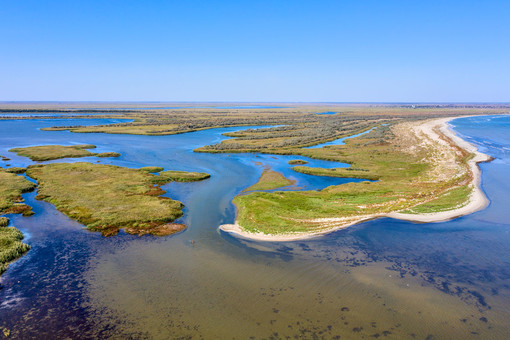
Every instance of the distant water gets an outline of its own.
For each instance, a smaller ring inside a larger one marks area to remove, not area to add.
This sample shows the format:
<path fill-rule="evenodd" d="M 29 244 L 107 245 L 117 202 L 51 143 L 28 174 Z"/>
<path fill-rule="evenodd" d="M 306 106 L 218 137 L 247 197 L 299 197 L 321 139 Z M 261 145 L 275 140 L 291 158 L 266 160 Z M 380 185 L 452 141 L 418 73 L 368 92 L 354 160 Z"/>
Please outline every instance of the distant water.
<path fill-rule="evenodd" d="M 318 112 L 315 114 L 324 115 L 333 115 L 338 113 L 336 112 L 331 111 L 328 111 L 324 112 Z"/>
<path fill-rule="evenodd" d="M 186 206 L 183 221 L 190 228 L 171 237 L 141 237 L 123 234 L 108 239 L 82 229 L 80 225 L 61 214 L 50 203 L 34 200 L 35 192 L 23 196 L 37 214 L 33 217 L 11 216 L 13 223 L 28 235 L 32 250 L 3 274 L 0 295 L 0 327 L 7 327 L 15 338 L 235 338 L 328 338 L 505 339 L 510 337 L 510 224 L 508 217 L 510 159 L 507 151 L 510 147 L 510 117 L 482 118 L 459 118 L 451 123 L 458 132 L 482 146 L 483 150 L 496 158 L 494 162 L 481 164 L 483 188 L 491 201 L 490 206 L 483 211 L 445 223 L 419 224 L 385 218 L 370 221 L 308 241 L 277 243 L 247 241 L 217 231 L 218 224 L 233 222 L 235 212 L 230 202 L 232 197 L 257 179 L 263 169 L 253 162 L 273 165 L 290 177 L 287 160 L 304 158 L 249 154 L 196 154 L 190 148 L 221 141 L 221 133 L 240 128 L 209 130 L 174 136 L 143 136 L 69 133 L 65 131 L 41 131 L 37 128 L 55 121 L 0 121 L 0 154 L 8 156 L 17 166 L 30 163 L 4 151 L 10 147 L 35 143 L 90 143 L 98 145 L 98 151 L 117 151 L 123 154 L 119 159 L 101 159 L 101 162 L 129 166 L 162 165 L 170 169 L 206 171 L 213 175 L 209 180 L 193 183 L 172 183 L 165 186 L 170 196 L 182 200 Z M 301 185 L 318 188 L 334 183 L 335 178 L 322 178 L 320 183 L 294 173 Z M 75 125 L 71 119 L 61 125 Z M 80 160 L 95 161 L 94 157 Z"/>

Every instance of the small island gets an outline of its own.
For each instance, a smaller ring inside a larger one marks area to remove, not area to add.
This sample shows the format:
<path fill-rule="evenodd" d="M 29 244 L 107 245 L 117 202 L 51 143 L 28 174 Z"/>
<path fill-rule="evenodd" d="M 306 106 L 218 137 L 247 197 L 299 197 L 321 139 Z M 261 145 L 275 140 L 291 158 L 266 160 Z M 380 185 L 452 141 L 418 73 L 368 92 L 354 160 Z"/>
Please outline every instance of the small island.
<path fill-rule="evenodd" d="M 110 165 L 105 165 L 80 162 L 76 163 L 59 163 L 28 166 L 27 175 L 37 180 L 38 184 L 38 192 L 37 199 L 44 200 L 54 204 L 59 211 L 85 225 L 89 230 L 98 231 L 105 236 L 116 235 L 120 229 L 124 229 L 127 233 L 139 235 L 150 234 L 160 236 L 173 234 L 186 228 L 186 225 L 170 223 L 182 215 L 183 204 L 162 195 L 166 192 L 159 186 L 174 181 L 188 182 L 208 178 L 209 174 L 175 171 L 164 171 L 157 175 L 151 174 L 145 169 L 134 169 Z"/>
<path fill-rule="evenodd" d="M 35 190 L 36 185 L 25 178 L 9 171 L 9 169 L 0 168 L 0 215 L 5 214 L 14 214 L 21 213 L 26 216 L 33 215 L 32 208 L 23 203 L 23 199 L 21 194 Z"/>
<path fill-rule="evenodd" d="M 121 155 L 115 152 L 95 153 L 89 151 L 86 149 L 93 149 L 97 146 L 88 144 L 83 144 L 79 145 L 64 146 L 60 145 L 48 145 L 14 148 L 9 150 L 10 152 L 14 152 L 21 156 L 27 157 L 34 161 L 40 162 L 45 161 L 66 158 L 76 158 L 93 156 L 102 157 L 118 157 Z"/>
<path fill-rule="evenodd" d="M 211 176 L 205 173 L 165 170 L 161 167 L 148 167 L 133 169 L 110 165 L 104 165 L 79 162 L 77 163 L 59 163 L 43 165 L 33 165 L 26 168 L 0 168 L 0 214 L 22 214 L 26 216 L 33 215 L 32 208 L 25 204 L 21 194 L 35 190 L 37 185 L 18 174 L 25 173 L 38 181 L 38 192 L 37 198 L 54 204 L 61 212 L 85 225 L 92 231 L 98 231 L 105 236 L 116 235 L 121 228 L 130 234 L 142 235 L 149 234 L 157 236 L 170 235 L 185 229 L 185 225 L 172 222 L 182 215 L 183 203 L 161 196 L 166 192 L 159 186 L 173 181 L 180 182 L 201 181 Z M 0 216 L 0 275 L 7 270 L 9 263 L 20 257 L 29 250 L 30 246 L 22 242 L 23 234 L 13 226 L 8 226 L 10 221 L 7 217 Z M 67 147 L 62 147 L 67 153 Z"/>
<path fill-rule="evenodd" d="M 34 190 L 35 184 L 22 177 L 10 172 L 6 169 L 0 168 L 0 215 L 5 214 L 13 214 L 20 213 L 28 217 L 33 214 L 31 207 L 24 204 L 21 194 Z M 9 262 L 13 261 L 20 257 L 30 249 L 30 246 L 22 242 L 23 235 L 19 230 L 14 227 L 8 227 L 9 223 L 9 218 L 0 216 L 0 276 L 8 267 Z"/>
<path fill-rule="evenodd" d="M 258 191 L 278 189 L 278 188 L 285 187 L 291 185 L 295 183 L 295 181 L 287 179 L 285 176 L 280 173 L 275 171 L 268 168 L 265 168 L 260 177 L 258 182 L 249 187 L 244 190 L 244 192 L 253 191 Z"/>
<path fill-rule="evenodd" d="M 298 159 L 294 160 L 290 160 L 288 163 L 290 165 L 302 165 L 307 164 L 310 162 L 303 160 Z"/>

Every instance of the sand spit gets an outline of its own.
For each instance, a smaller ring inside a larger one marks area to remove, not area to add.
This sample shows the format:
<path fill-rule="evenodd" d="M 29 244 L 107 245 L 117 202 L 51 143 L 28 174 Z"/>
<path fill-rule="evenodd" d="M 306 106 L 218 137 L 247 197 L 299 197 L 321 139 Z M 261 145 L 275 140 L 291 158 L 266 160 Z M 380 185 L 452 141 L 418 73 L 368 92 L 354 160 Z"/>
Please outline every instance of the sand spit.
<path fill-rule="evenodd" d="M 416 136 L 421 139 L 422 143 L 438 142 L 441 145 L 447 148 L 452 147 L 435 131 L 439 130 L 441 134 L 448 138 L 459 147 L 474 155 L 468 162 L 468 168 L 472 175 L 472 180 L 470 184 L 473 188 L 467 204 L 456 209 L 434 213 L 418 214 L 411 214 L 395 212 L 380 214 L 353 216 L 342 218 L 326 218 L 310 220 L 310 224 L 321 224 L 324 228 L 317 232 L 289 234 L 279 234 L 275 235 L 260 233 L 253 233 L 245 231 L 237 222 L 234 224 L 225 224 L 218 227 L 222 231 L 227 232 L 239 237 L 256 240 L 265 241 L 292 241 L 313 238 L 369 220 L 382 217 L 388 217 L 422 223 L 442 222 L 473 213 L 487 207 L 489 201 L 480 187 L 481 179 L 481 172 L 478 164 L 482 162 L 487 162 L 491 160 L 491 157 L 478 151 L 477 147 L 461 138 L 452 131 L 448 122 L 458 117 L 445 118 L 430 120 L 413 124 L 412 128 Z"/>

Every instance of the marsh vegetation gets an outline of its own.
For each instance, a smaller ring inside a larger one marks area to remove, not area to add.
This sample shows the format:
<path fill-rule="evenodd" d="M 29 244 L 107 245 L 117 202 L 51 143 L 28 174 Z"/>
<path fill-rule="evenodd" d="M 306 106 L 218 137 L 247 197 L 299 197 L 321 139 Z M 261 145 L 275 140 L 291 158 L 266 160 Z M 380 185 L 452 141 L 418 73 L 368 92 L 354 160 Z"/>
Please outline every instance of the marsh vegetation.
<path fill-rule="evenodd" d="M 348 224 L 360 219 L 378 216 L 395 211 L 420 212 L 436 212 L 454 209 L 466 203 L 473 188 L 469 183 L 472 175 L 467 168 L 467 162 L 472 155 L 455 146 L 446 147 L 433 140 L 425 140 L 413 133 L 413 127 L 408 123 L 400 123 L 359 137 L 347 140 L 345 145 L 332 146 L 323 148 L 294 150 L 298 154 L 314 158 L 326 159 L 351 164 L 351 168 L 334 168 L 330 169 L 299 166 L 292 168 L 297 171 L 320 176 L 353 177 L 377 180 L 373 182 L 350 183 L 326 188 L 320 191 L 264 192 L 256 192 L 236 197 L 234 202 L 238 209 L 237 221 L 246 231 L 270 234 L 283 234 L 317 232 Z"/>
<path fill-rule="evenodd" d="M 34 190 L 36 185 L 23 177 L 10 172 L 6 169 L 0 169 L 0 214 L 21 213 L 27 216 L 32 214 L 31 208 L 23 203 L 22 194 Z"/>
<path fill-rule="evenodd" d="M 31 207 L 23 203 L 22 193 L 31 191 L 35 188 L 35 184 L 22 177 L 8 171 L 0 168 L 0 215 L 5 214 L 14 214 L 19 213 L 28 216 L 33 214 Z M 9 262 L 14 260 L 21 256 L 31 248 L 28 245 L 21 242 L 23 235 L 19 230 L 13 227 L 7 227 L 9 223 L 9 218 L 0 216 L 0 275 L 6 270 Z"/>
<path fill-rule="evenodd" d="M 499 113 L 508 112 L 508 105 L 421 105 L 417 106 L 376 104 L 330 105 L 309 104 L 307 105 L 287 105 L 281 108 L 257 108 L 251 109 L 187 108 L 150 110 L 82 110 L 81 112 L 104 113 L 104 117 L 119 117 L 117 113 L 122 113 L 122 118 L 132 118 L 134 122 L 93 126 L 61 126 L 48 128 L 44 130 L 66 130 L 85 133 L 98 132 L 120 134 L 169 135 L 219 127 L 265 125 L 284 125 L 270 131 L 274 135 L 272 140 L 262 144 L 252 142 L 257 138 L 268 139 L 257 134 L 246 135 L 244 141 L 253 140 L 246 144 L 237 142 L 241 145 L 230 145 L 226 143 L 210 147 L 206 151 L 227 151 L 264 150 L 273 147 L 279 148 L 289 146 L 312 145 L 349 135 L 366 127 L 386 121 L 429 118 L 459 115 Z M 56 105 L 44 107 L 34 107 L 33 110 L 48 110 L 53 107 L 54 112 L 71 113 L 77 110 L 68 110 L 64 107 Z M 321 115 L 316 112 L 334 111 L 336 115 Z M 21 109 L 28 113 L 27 108 L 14 107 L 11 109 Z"/>
<path fill-rule="evenodd" d="M 377 182 L 353 183 L 330 187 L 320 191 L 308 191 L 277 193 L 253 193 L 236 198 L 234 202 L 238 208 L 238 221 L 248 230 L 270 233 L 317 230 L 334 227 L 339 217 L 347 220 L 361 215 L 365 216 L 396 211 L 414 212 L 447 210 L 465 203 L 470 188 L 460 189 L 468 180 L 464 165 L 468 156 L 459 151 L 449 154 L 458 166 L 454 172 L 444 167 L 450 178 L 438 180 L 434 148 L 421 146 L 419 140 L 405 131 L 406 124 L 424 119 L 460 115 L 507 112 L 509 107 L 502 105 L 292 105 L 282 108 L 248 109 L 181 108 L 177 109 L 124 111 L 124 118 L 132 118 L 134 122 L 94 126 L 68 126 L 49 128 L 49 130 L 69 130 L 75 132 L 95 132 L 150 135 L 167 135 L 220 127 L 251 125 L 274 125 L 259 129 L 248 129 L 225 134 L 229 139 L 216 144 L 199 147 L 194 151 L 214 153 L 251 152 L 302 156 L 351 164 L 348 168 L 321 168 L 305 166 L 305 161 L 298 160 L 291 162 L 294 171 L 317 176 L 342 177 L 372 180 Z M 151 167 L 141 170 L 147 174 L 158 173 L 150 182 L 158 185 L 171 181 L 189 181 L 207 178 L 208 174 L 173 172 Z M 317 148 L 305 148 L 367 131 L 371 131 L 342 145 Z M 264 183 L 278 182 L 274 173 L 271 180 L 266 180 L 267 172 L 260 178 Z M 316 112 L 336 112 L 332 114 L 321 115 Z M 105 111 L 105 116 L 114 112 Z M 323 219 L 319 224 L 315 219 Z"/>
<path fill-rule="evenodd" d="M 284 175 L 269 168 L 265 168 L 259 179 L 256 183 L 249 187 L 244 190 L 244 192 L 262 190 L 271 190 L 291 185 L 296 182 L 288 179 Z"/>
<path fill-rule="evenodd" d="M 158 176 L 149 173 L 145 170 L 133 169 L 109 165 L 80 163 L 59 163 L 43 165 L 28 166 L 27 175 L 37 180 L 39 186 L 36 198 L 47 201 L 55 205 L 58 210 L 85 225 L 89 230 L 98 231 L 107 236 L 116 234 L 120 229 L 124 229 L 127 233 L 140 235 L 147 234 L 163 235 L 178 232 L 186 227 L 170 223 L 182 215 L 182 203 L 160 195 L 166 193 L 159 185 L 174 181 L 187 181 L 191 178 L 196 179 L 198 175 L 179 172 L 162 173 Z M 201 174 L 200 179 L 206 177 Z"/>
<path fill-rule="evenodd" d="M 30 249 L 30 246 L 22 242 L 23 238 L 23 234 L 17 229 L 13 227 L 0 226 L 0 275 L 7 270 L 9 262 L 10 262 L 20 257 Z M 3 222 L 0 220 L 1 224 Z"/>
<path fill-rule="evenodd" d="M 308 164 L 309 162 L 304 160 L 300 160 L 298 159 L 296 160 L 291 160 L 287 163 L 290 165 L 301 165 Z"/>
<path fill-rule="evenodd" d="M 114 152 L 98 153 L 94 153 L 87 150 L 96 148 L 96 145 L 83 144 L 85 145 L 73 145 L 69 146 L 55 145 L 47 145 L 26 147 L 14 148 L 9 150 L 10 152 L 14 152 L 21 156 L 27 157 L 34 161 L 45 161 L 66 158 L 75 158 L 92 156 L 103 157 L 117 157 L 121 154 Z"/>

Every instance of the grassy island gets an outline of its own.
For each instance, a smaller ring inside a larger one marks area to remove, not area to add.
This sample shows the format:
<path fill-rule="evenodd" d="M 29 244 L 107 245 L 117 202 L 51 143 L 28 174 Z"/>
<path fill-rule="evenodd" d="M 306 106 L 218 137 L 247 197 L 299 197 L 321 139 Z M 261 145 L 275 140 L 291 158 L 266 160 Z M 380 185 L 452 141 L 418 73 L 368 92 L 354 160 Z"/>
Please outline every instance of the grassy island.
<path fill-rule="evenodd" d="M 279 188 L 291 185 L 296 182 L 288 179 L 280 173 L 272 170 L 266 167 L 261 175 L 257 183 L 245 189 L 244 192 L 250 191 L 263 190 L 270 190 Z"/>
<path fill-rule="evenodd" d="M 257 192 L 236 196 L 234 203 L 238 209 L 237 222 L 237 232 L 273 235 L 305 235 L 319 233 L 340 228 L 364 220 L 381 216 L 392 216 L 405 219 L 429 221 L 452 218 L 483 207 L 483 199 L 467 210 L 461 211 L 464 207 L 474 204 L 471 200 L 478 189 L 476 182 L 476 162 L 489 159 L 460 146 L 454 135 L 447 129 L 444 120 L 439 120 L 399 123 L 383 130 L 383 136 L 377 129 L 368 134 L 348 140 L 345 145 L 314 149 L 293 150 L 293 152 L 310 157 L 334 160 L 351 164 L 351 168 L 324 169 L 300 166 L 293 168 L 298 171 L 315 175 L 377 179 L 377 182 L 361 182 L 329 187 L 321 191 Z M 231 226 L 227 225 L 225 230 L 232 231 Z"/>
<path fill-rule="evenodd" d="M 210 177 L 210 175 L 206 173 L 179 171 L 168 170 L 168 171 L 159 172 L 159 176 L 155 180 L 155 182 L 159 182 L 160 180 L 164 183 L 173 181 L 178 182 L 189 182 L 200 181 L 206 179 Z"/>
<path fill-rule="evenodd" d="M 23 200 L 20 194 L 31 191 L 35 188 L 35 184 L 23 177 L 7 171 L 9 169 L 0 169 L 0 215 L 4 214 L 21 213 L 26 216 L 32 215 L 33 213 L 30 207 L 22 203 Z M 18 258 L 31 248 L 28 245 L 21 242 L 23 235 L 19 230 L 13 227 L 7 227 L 10 220 L 6 217 L 0 217 L 0 275 L 8 268 L 8 263 Z"/>
<path fill-rule="evenodd" d="M 20 257 L 30 249 L 30 246 L 24 243 L 22 243 L 23 235 L 18 229 L 12 227 L 0 226 L 0 276 L 8 267 L 8 263 Z M 0 222 L 2 222 L 1 218 L 0 216 Z"/>
<path fill-rule="evenodd" d="M 0 169 L 0 214 L 21 213 L 26 216 L 33 214 L 31 207 L 24 204 L 21 194 L 34 190 L 36 185 L 22 176 L 17 175 L 8 171 L 8 169 Z"/>
<path fill-rule="evenodd" d="M 27 157 L 34 161 L 45 161 L 66 158 L 75 158 L 92 156 L 105 157 L 117 157 L 121 155 L 115 152 L 95 153 L 89 151 L 86 149 L 93 149 L 97 147 L 94 145 L 85 144 L 83 145 L 75 145 L 69 146 L 55 145 L 33 146 L 31 147 L 15 148 L 8 150 L 14 152 L 21 156 Z"/>
<path fill-rule="evenodd" d="M 188 180 L 190 175 L 185 172 L 179 172 L 180 177 L 172 171 L 172 176 L 166 176 L 164 171 L 160 176 L 149 173 L 145 170 L 127 168 L 110 165 L 104 165 L 78 162 L 28 166 L 27 175 L 37 180 L 39 185 L 37 198 L 54 204 L 59 211 L 87 226 L 88 230 L 99 231 L 106 236 L 117 234 L 119 229 L 124 229 L 127 233 L 141 235 L 145 234 L 162 235 L 167 235 L 183 230 L 186 226 L 170 223 L 182 215 L 183 203 L 161 196 L 164 192 L 159 185 L 175 180 Z"/>
<path fill-rule="evenodd" d="M 310 163 L 308 161 L 296 159 L 297 160 L 291 160 L 287 163 L 290 165 L 302 165 Z"/>

